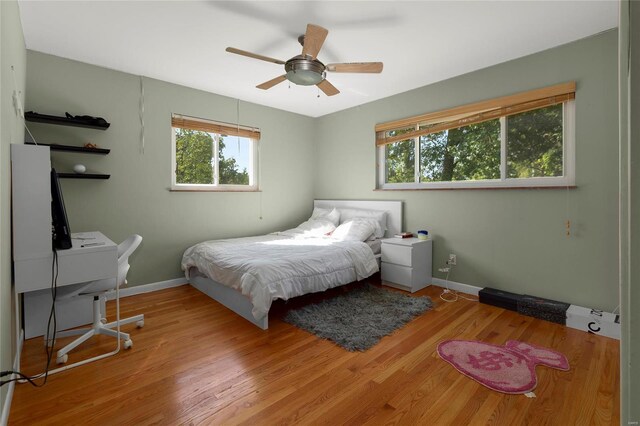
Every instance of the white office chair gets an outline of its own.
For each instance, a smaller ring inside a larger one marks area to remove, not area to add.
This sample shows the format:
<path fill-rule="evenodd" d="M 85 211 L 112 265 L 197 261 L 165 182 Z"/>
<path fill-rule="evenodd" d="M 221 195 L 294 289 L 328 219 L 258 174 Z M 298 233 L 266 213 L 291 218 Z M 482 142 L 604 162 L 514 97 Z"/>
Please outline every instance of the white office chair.
<path fill-rule="evenodd" d="M 101 311 L 101 298 L 106 298 L 106 292 L 115 289 L 117 284 L 121 287 L 127 284 L 126 277 L 130 266 L 128 262 L 129 257 L 136 249 L 142 241 L 142 237 L 134 234 L 118 245 L 118 270 L 117 279 L 105 279 L 79 284 L 75 286 L 69 286 L 58 288 L 57 300 L 81 296 L 93 295 L 93 324 L 91 328 L 73 329 L 56 333 L 56 338 L 72 336 L 80 334 L 81 336 L 61 349 L 57 351 L 57 364 L 65 364 L 68 359 L 68 353 L 79 345 L 95 335 L 102 334 L 117 337 L 123 340 L 123 345 L 125 349 L 131 348 L 132 344 L 129 334 L 112 329 L 116 327 L 117 321 L 107 323 Z M 144 315 L 140 314 L 132 317 L 119 320 L 120 325 L 135 323 L 140 328 L 144 326 Z M 45 343 L 49 345 L 52 341 L 47 341 L 45 335 Z"/>

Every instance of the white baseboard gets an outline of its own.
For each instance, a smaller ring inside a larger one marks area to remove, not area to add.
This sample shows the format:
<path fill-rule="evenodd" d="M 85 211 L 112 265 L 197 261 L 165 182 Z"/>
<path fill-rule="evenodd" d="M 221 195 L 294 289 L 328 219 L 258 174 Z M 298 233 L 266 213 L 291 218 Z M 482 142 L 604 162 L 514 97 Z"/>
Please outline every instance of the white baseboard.
<path fill-rule="evenodd" d="M 175 279 L 151 283 L 120 289 L 119 293 L 121 298 L 140 294 L 152 292 L 188 284 L 188 280 L 184 277 Z M 106 292 L 107 300 L 115 300 L 115 291 Z"/>
<path fill-rule="evenodd" d="M 16 382 L 14 381 L 9 383 L 6 395 L 2 407 L 2 411 L 0 419 L 0 425 L 4 426 L 7 425 L 11 407 L 12 399 L 15 387 Z M 22 347 L 24 340 L 24 331 L 21 330 L 17 344 L 16 353 L 12 367 L 13 371 L 20 371 L 20 362 Z M 14 378 L 15 376 L 11 374 L 10 378 Z"/>
<path fill-rule="evenodd" d="M 432 284 L 445 288 L 448 286 L 449 289 L 457 291 L 463 293 L 475 296 L 478 296 L 479 292 L 483 287 L 479 287 L 461 283 L 451 281 L 447 281 L 443 279 L 437 278 L 432 278 Z"/>

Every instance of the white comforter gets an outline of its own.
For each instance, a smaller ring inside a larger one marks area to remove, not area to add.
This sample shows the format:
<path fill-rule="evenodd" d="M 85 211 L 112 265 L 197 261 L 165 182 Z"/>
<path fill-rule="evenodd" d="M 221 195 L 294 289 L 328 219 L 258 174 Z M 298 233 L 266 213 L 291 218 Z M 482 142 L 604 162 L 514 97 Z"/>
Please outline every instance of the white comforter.
<path fill-rule="evenodd" d="M 213 280 L 233 288 L 250 298 L 254 307 L 251 314 L 257 319 L 261 319 L 267 314 L 273 300 L 293 297 L 309 293 L 321 291 L 368 277 L 378 271 L 378 266 L 372 251 L 365 243 L 354 241 L 335 241 L 328 238 L 304 238 L 293 235 L 273 235 L 210 241 L 197 244 L 186 250 L 182 260 L 182 267 L 188 280 L 194 272 L 193 267 Z"/>

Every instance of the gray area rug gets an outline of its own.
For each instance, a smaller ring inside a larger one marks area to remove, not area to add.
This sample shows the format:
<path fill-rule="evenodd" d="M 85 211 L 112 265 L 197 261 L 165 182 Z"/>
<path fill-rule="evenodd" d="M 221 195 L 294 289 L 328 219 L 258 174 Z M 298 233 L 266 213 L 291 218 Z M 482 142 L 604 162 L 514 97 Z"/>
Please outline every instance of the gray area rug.
<path fill-rule="evenodd" d="M 285 321 L 325 339 L 331 340 L 349 351 L 364 351 L 378 343 L 381 338 L 393 332 L 432 307 L 432 300 L 427 297 L 412 297 L 399 292 L 373 286 L 366 285 L 329 299 L 289 311 L 284 318 Z"/>

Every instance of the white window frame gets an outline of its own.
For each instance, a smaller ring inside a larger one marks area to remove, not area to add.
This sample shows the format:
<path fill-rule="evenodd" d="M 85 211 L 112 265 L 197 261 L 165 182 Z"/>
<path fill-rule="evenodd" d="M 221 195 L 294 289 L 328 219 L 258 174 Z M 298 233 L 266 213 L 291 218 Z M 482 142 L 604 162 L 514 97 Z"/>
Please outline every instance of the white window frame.
<path fill-rule="evenodd" d="M 515 178 L 507 178 L 507 160 L 506 117 L 500 117 L 501 127 L 501 162 L 500 166 L 501 178 L 497 179 L 458 181 L 424 182 L 419 181 L 420 176 L 419 161 L 420 148 L 419 137 L 414 137 L 416 164 L 414 178 L 416 182 L 402 183 L 386 183 L 386 158 L 385 145 L 377 145 L 377 188 L 384 190 L 433 189 L 511 188 L 544 187 L 570 187 L 575 186 L 575 100 L 563 101 L 563 176 L 549 177 Z"/>
<path fill-rule="evenodd" d="M 249 185 L 209 184 L 181 184 L 177 183 L 176 174 L 176 127 L 171 126 L 171 191 L 187 191 L 250 192 L 255 192 L 259 191 L 258 173 L 259 142 L 257 139 L 249 138 L 243 138 L 251 140 L 251 146 L 249 154 L 249 163 L 251 167 L 248 171 L 249 173 Z M 213 136 L 214 146 L 214 182 L 219 182 L 219 139 L 220 135 L 216 133 L 209 133 Z M 228 136 L 232 141 L 235 136 Z"/>

